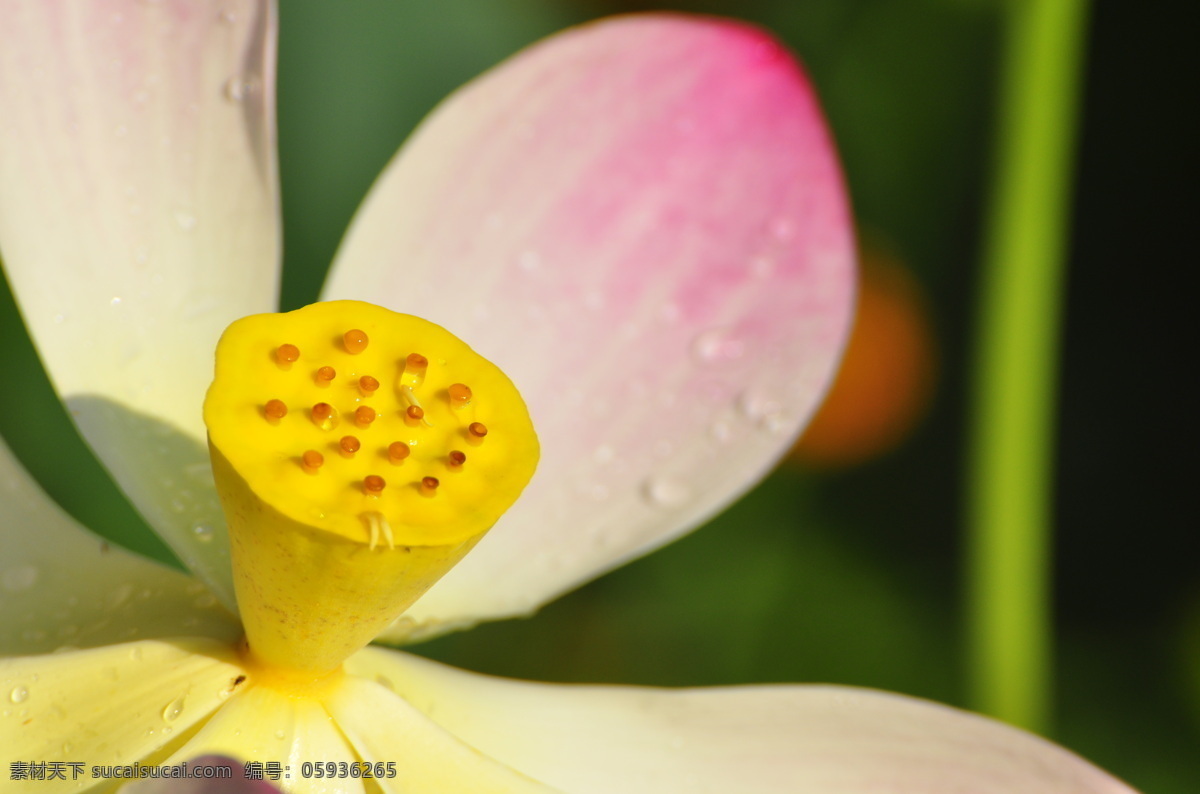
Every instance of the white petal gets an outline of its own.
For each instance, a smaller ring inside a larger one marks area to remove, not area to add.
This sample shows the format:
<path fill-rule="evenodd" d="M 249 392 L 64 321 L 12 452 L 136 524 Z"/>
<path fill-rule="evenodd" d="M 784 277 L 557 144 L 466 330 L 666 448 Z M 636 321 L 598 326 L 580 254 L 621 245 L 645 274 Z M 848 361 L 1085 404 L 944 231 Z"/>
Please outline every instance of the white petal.
<path fill-rule="evenodd" d="M 198 733 L 163 763 L 170 764 L 182 763 L 201 755 L 225 755 L 243 761 L 280 764 L 289 777 L 269 781 L 294 794 L 328 792 L 355 794 L 365 791 L 361 779 L 343 775 L 315 777 L 315 771 L 305 775 L 307 763 L 321 766 L 319 772 L 324 773 L 326 763 L 348 765 L 357 760 L 331 718 L 318 701 L 309 698 L 289 696 L 265 687 L 253 686 L 229 700 Z"/>
<path fill-rule="evenodd" d="M 790 443 L 824 391 L 842 346 L 853 301 L 853 254 L 845 196 L 833 148 L 811 89 L 790 55 L 762 32 L 731 22 L 675 15 L 622 17 L 580 27 L 536 45 L 454 95 L 433 114 L 385 171 L 352 227 L 327 285 L 326 297 L 370 300 L 441 323 L 506 370 L 523 392 L 542 441 L 542 463 L 524 497 L 477 548 L 415 605 L 391 636 L 437 632 L 440 625 L 525 613 L 563 592 L 694 527 L 746 490 Z"/>
<path fill-rule="evenodd" d="M 230 0 L 219 7 L 178 0 L 78 3 L 33 1 L 7 4 L 0 32 L 0 255 L 49 375 L 90 444 L 143 515 L 186 563 L 232 601 L 221 514 L 211 483 L 201 410 L 218 335 L 234 318 L 275 308 L 278 236 L 273 110 L 274 12 L 266 0 Z M 194 526 L 209 526 L 222 538 L 203 544 L 192 534 Z"/>
<path fill-rule="evenodd" d="M 355 675 L 386 679 L 395 691 L 455 736 L 506 765 L 571 794 L 693 792 L 756 794 L 865 794 L 869 793 L 974 794 L 1131 794 L 1131 789 L 1063 748 L 997 722 L 922 700 L 873 691 L 831 686 L 771 686 L 671 691 L 629 687 L 544 685 L 479 676 L 393 651 L 370 648 L 351 658 L 347 669 Z"/>
<path fill-rule="evenodd" d="M 109 544 L 83 528 L 54 504 L 16 462 L 0 438 L 0 655 L 45 653 L 64 646 L 89 647 L 138 639 L 193 635 L 233 640 L 241 632 L 237 621 L 198 580 Z"/>
<path fill-rule="evenodd" d="M 550 794 L 553 790 L 497 762 L 458 740 L 403 699 L 379 684 L 349 676 L 326 702 L 327 708 L 362 759 L 373 764 L 383 762 L 385 774 L 376 781 L 387 794 L 419 794 L 423 792 L 471 792 L 475 794 Z M 396 778 L 387 775 L 388 761 L 397 768 Z"/>
<path fill-rule="evenodd" d="M 83 782 L 91 783 L 91 765 L 130 764 L 146 758 L 208 716 L 235 689 L 237 677 L 243 673 L 229 645 L 205 639 L 179 638 L 168 641 L 146 641 L 50 655 L 0 659 L 0 743 L 5 761 L 85 762 Z M 67 770 L 67 781 L 39 782 L 39 791 L 77 790 L 79 784 Z"/>

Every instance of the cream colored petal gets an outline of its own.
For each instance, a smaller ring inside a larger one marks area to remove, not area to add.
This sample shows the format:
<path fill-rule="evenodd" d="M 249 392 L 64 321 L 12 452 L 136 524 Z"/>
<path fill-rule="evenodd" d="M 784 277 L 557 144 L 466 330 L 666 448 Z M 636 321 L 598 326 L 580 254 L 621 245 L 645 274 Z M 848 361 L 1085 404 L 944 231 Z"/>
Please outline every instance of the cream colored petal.
<path fill-rule="evenodd" d="M 261 686 L 252 686 L 227 702 L 199 732 L 163 763 L 170 764 L 182 763 L 201 755 L 223 755 L 243 761 L 280 764 L 280 780 L 266 779 L 288 792 L 303 794 L 359 794 L 365 790 L 360 778 L 350 777 L 349 765 L 358 761 L 330 716 L 316 700 L 300 697 L 291 697 Z M 326 773 L 328 763 L 334 764 L 332 778 Z M 338 769 L 340 763 L 348 765 L 344 774 Z"/>
<path fill-rule="evenodd" d="M 138 639 L 192 635 L 232 640 L 240 634 L 240 625 L 199 580 L 114 546 L 87 531 L 55 505 L 19 465 L 0 438 L 0 655 L 45 653 L 66 646 L 83 648 Z"/>
<path fill-rule="evenodd" d="M 356 219 L 331 273 L 325 296 L 370 300 L 439 322 L 507 371 L 524 395 L 543 445 L 540 468 L 519 502 L 469 556 L 413 607 L 388 638 L 434 632 L 473 621 L 526 613 L 562 593 L 693 528 L 749 488 L 790 444 L 821 397 L 839 356 L 853 304 L 854 266 L 848 209 L 836 156 L 812 89 L 791 55 L 763 32 L 732 21 L 674 15 L 635 15 L 583 25 L 534 45 L 452 96 L 432 114 L 384 172 Z M 503 444 L 503 428 L 494 428 L 485 443 Z"/>
<path fill-rule="evenodd" d="M 772 686 L 682 690 L 660 690 L 634 687 L 545 685 L 478 676 L 394 651 L 369 647 L 352 658 L 347 667 L 353 674 L 382 681 L 456 737 L 509 766 L 571 794 L 691 792 L 754 794 L 863 794 L 920 792 L 924 794 L 1131 794 L 1131 789 L 1063 748 L 1000 723 L 931 702 L 876 691 L 830 686 Z"/>
<path fill-rule="evenodd" d="M 5 3 L 0 31 L 0 257 L 50 377 L 87 440 L 136 507 L 188 565 L 232 603 L 221 514 L 211 483 L 200 404 L 212 375 L 214 345 L 223 328 L 238 316 L 275 309 L 279 243 L 274 136 L 274 10 L 268 0 L 229 0 L 218 5 L 177 0 L 113 0 L 101 3 L 30 0 Z M 218 541 L 205 544 L 195 533 L 196 526 L 213 530 Z"/>
<path fill-rule="evenodd" d="M 326 701 L 327 708 L 364 761 L 384 764 L 384 774 L 377 782 L 387 794 L 423 794 L 427 792 L 471 792 L 475 794 L 550 794 L 555 790 L 532 780 L 463 743 L 424 714 L 380 684 L 349 676 Z M 395 766 L 395 777 L 389 774 L 388 762 Z"/>
<path fill-rule="evenodd" d="M 0 760 L 7 775 L 12 761 L 83 762 L 90 783 L 91 765 L 125 765 L 144 760 L 211 714 L 234 689 L 236 678 L 243 673 L 229 645 L 207 639 L 181 638 L 170 640 L 152 640 L 56 654 L 0 659 Z M 38 792 L 77 790 L 69 772 L 66 781 L 39 782 Z"/>

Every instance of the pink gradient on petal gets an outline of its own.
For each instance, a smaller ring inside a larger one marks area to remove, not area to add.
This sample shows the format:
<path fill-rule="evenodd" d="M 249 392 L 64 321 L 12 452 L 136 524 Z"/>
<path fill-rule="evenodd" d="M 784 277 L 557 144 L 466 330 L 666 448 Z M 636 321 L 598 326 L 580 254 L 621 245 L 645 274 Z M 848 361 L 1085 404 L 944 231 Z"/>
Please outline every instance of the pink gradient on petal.
<path fill-rule="evenodd" d="M 385 173 L 350 231 L 325 296 L 370 299 L 441 323 L 505 369 L 525 395 L 543 443 L 542 466 L 520 502 L 466 560 L 414 607 L 411 617 L 522 610 L 692 528 L 751 485 L 788 446 L 826 388 L 843 344 L 853 303 L 854 275 L 850 219 L 835 153 L 812 90 L 792 57 L 765 33 L 742 24 L 680 15 L 625 16 L 582 26 L 536 44 L 453 96 L 429 118 Z"/>

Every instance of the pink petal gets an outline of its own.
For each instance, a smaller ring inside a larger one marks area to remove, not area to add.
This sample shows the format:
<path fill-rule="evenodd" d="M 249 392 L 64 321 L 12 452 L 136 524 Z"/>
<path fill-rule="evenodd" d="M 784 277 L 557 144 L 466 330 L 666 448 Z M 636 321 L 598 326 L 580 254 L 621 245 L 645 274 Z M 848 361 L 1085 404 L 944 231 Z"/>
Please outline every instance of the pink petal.
<path fill-rule="evenodd" d="M 6 271 L 51 378 L 84 435 L 135 505 L 189 565 L 232 603 L 222 521 L 208 468 L 200 406 L 212 374 L 212 353 L 219 334 L 233 318 L 274 309 L 278 261 L 278 236 L 273 117 L 274 10 L 266 0 L 230 0 L 217 5 L 184 0 L 87 2 L 36 0 L 6 4 L 0 35 L 0 249 Z"/>
<path fill-rule="evenodd" d="M 476 675 L 395 651 L 370 647 L 348 661 L 347 672 L 383 682 L 452 734 L 498 762 L 569 794 L 692 792 L 730 792 L 762 794 L 1066 794 L 1133 794 L 1131 789 L 1063 748 L 998 722 L 927 701 L 875 691 L 833 686 L 772 686 L 671 690 L 632 687 L 537 684 Z"/>
<path fill-rule="evenodd" d="M 397 634 L 528 612 L 550 599 L 693 528 L 748 489 L 791 442 L 820 399 L 840 353 L 853 303 L 853 256 L 847 203 L 833 147 L 812 90 L 792 57 L 765 33 L 738 23 L 678 15 L 625 16 L 579 27 L 537 44 L 455 94 L 433 114 L 385 171 L 352 227 L 327 286 L 326 297 L 367 299 L 441 323 L 510 373 L 529 403 L 543 446 L 542 464 L 525 496 L 476 550 L 412 609 Z M 501 428 L 486 443 L 504 443 Z"/>

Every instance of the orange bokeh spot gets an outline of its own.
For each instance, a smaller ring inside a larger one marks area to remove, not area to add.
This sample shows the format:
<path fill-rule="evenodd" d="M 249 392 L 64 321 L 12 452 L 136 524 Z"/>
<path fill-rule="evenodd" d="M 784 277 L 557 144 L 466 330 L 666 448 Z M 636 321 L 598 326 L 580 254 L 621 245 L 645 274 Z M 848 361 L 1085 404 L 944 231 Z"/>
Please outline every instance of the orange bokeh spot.
<path fill-rule="evenodd" d="M 886 453 L 904 440 L 924 413 L 933 390 L 936 356 L 927 307 L 918 282 L 900 262 L 875 248 L 865 247 L 862 257 L 859 301 L 855 323 L 843 362 L 828 396 L 789 457 L 794 461 L 826 469 L 854 466 Z"/>

